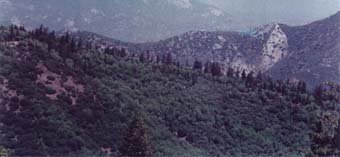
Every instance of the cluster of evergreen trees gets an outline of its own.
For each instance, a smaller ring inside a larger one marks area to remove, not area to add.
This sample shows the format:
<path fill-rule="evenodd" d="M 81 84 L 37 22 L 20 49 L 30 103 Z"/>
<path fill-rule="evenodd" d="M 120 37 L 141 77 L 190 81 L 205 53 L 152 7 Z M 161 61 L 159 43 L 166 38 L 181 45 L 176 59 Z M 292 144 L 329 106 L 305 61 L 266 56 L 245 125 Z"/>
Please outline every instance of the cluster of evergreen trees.
<path fill-rule="evenodd" d="M 310 136 L 312 141 L 311 149 L 313 153 L 313 154 L 321 156 L 339 156 L 340 154 L 340 118 L 334 117 L 330 115 L 323 115 L 315 122 L 314 126 L 313 131 Z M 332 129 L 332 127 L 325 125 L 329 123 L 334 125 Z"/>
<path fill-rule="evenodd" d="M 179 66 L 180 64 L 179 62 L 175 62 L 171 53 L 166 53 L 161 55 L 157 54 L 153 56 L 154 55 L 150 53 L 150 51 L 145 52 L 147 53 L 135 54 L 132 55 L 139 55 L 138 60 L 142 63 L 151 64 L 149 63 L 158 64 L 171 65 L 175 65 Z"/>
<path fill-rule="evenodd" d="M 120 155 L 125 156 L 132 156 L 130 157 L 137 156 L 152 156 L 153 154 L 153 150 L 148 133 L 148 129 L 147 129 L 144 121 L 144 117 L 142 114 L 138 114 L 134 121 L 132 121 L 129 127 L 125 136 L 124 142 L 120 149 Z"/>
<path fill-rule="evenodd" d="M 100 141 L 103 135 L 92 133 L 96 126 L 100 126 L 108 130 L 113 129 L 103 123 L 110 123 L 104 115 L 109 111 L 117 111 L 120 115 L 122 111 L 116 107 L 128 102 L 122 100 L 125 96 L 117 93 L 113 96 L 117 99 L 113 100 L 105 95 L 96 94 L 96 92 L 84 94 L 81 98 L 82 106 L 72 107 L 68 106 L 68 98 L 64 95 L 60 96 L 60 101 L 51 106 L 47 105 L 48 100 L 44 95 L 46 91 L 35 85 L 35 64 L 17 62 L 10 68 L 18 73 L 12 76 L 11 82 L 18 93 L 25 95 L 25 99 L 21 100 L 14 98 L 2 102 L 3 104 L 7 103 L 9 110 L 1 110 L 1 133 L 6 136 L 0 138 L 2 146 L 11 150 L 12 155 L 61 155 L 88 152 L 84 148 L 100 149 L 94 143 L 102 142 L 104 146 L 112 143 Z M 41 55 L 37 58 L 41 60 L 51 57 L 52 52 L 57 52 L 64 59 L 63 63 L 58 63 L 62 69 L 67 69 L 61 65 L 70 58 L 80 70 L 94 78 L 103 76 L 110 77 L 113 72 L 103 68 L 111 64 L 115 68 L 121 66 L 128 69 L 131 61 L 140 63 L 148 69 L 148 65 L 160 68 L 163 73 L 172 73 L 176 71 L 176 79 L 192 80 L 192 86 L 199 82 L 198 78 L 203 78 L 223 86 L 233 83 L 238 87 L 244 84 L 248 93 L 265 93 L 269 95 L 273 93 L 278 97 L 284 97 L 293 104 L 306 105 L 315 103 L 325 110 L 332 110 L 329 102 L 340 102 L 340 85 L 330 83 L 319 86 L 312 91 L 308 90 L 306 83 L 302 81 L 293 84 L 289 81 L 275 80 L 261 73 L 255 75 L 253 72 L 237 71 L 232 68 L 228 68 L 224 77 L 223 70 L 220 64 L 216 62 L 208 62 L 203 65 L 200 61 L 195 61 L 191 70 L 184 72 L 189 68 L 180 66 L 169 53 L 154 57 L 149 52 L 138 54 L 138 58 L 134 54 L 130 54 L 124 49 L 120 49 L 107 46 L 102 53 L 96 50 L 93 43 L 74 37 L 67 32 L 63 35 L 59 35 L 43 27 L 27 32 L 24 27 L 10 26 L 8 32 L 3 41 L 18 41 L 26 39 L 37 40 L 47 45 L 47 52 L 38 52 L 40 49 L 35 49 L 35 44 L 28 47 L 39 54 L 46 54 L 43 59 Z M 154 153 L 144 116 L 138 115 L 123 132 L 125 137 L 120 145 L 119 154 L 125 156 L 149 156 Z M 340 130 L 339 119 L 331 135 L 324 129 L 329 126 L 324 119 L 314 123 L 316 127 L 311 135 L 312 142 L 310 148 L 315 155 L 335 155 L 339 153 Z M 126 76 L 144 75 L 133 69 L 133 74 L 118 72 L 117 77 L 123 80 L 127 80 Z M 93 143 L 87 143 L 84 139 L 91 135 L 96 138 Z M 193 141 L 193 137 L 189 137 L 187 133 L 178 132 L 184 137 L 188 136 L 188 141 Z M 263 96 L 260 101 L 267 102 L 267 98 Z M 143 82 L 149 78 L 137 78 Z M 96 100 L 90 99 L 94 95 L 98 96 Z M 87 53 L 93 53 L 95 56 L 86 56 Z M 135 83 L 131 86 L 135 88 L 140 83 Z M 143 94 L 147 97 L 151 97 L 148 92 Z M 8 151 L 0 148 L 0 153 Z M 33 63 L 36 59 L 27 58 Z M 127 119 L 121 116 L 115 119 Z M 0 28 L 3 33 L 7 28 Z M 77 115 L 71 119 L 70 115 Z M 20 113 L 15 112 L 20 108 Z M 116 138 L 108 135 L 111 139 Z M 213 141 L 218 144 L 218 140 Z"/>
<path fill-rule="evenodd" d="M 95 147 L 83 142 L 80 136 L 84 136 L 79 129 L 73 127 L 73 122 L 67 119 L 65 111 L 62 110 L 63 102 L 57 102 L 61 104 L 49 106 L 45 103 L 47 99 L 36 99 L 43 98 L 44 91 L 35 91 L 38 89 L 32 84 L 23 84 L 31 81 L 25 79 L 32 79 L 36 77 L 28 78 L 23 71 L 35 71 L 35 66 L 32 64 L 18 64 L 13 67 L 15 71 L 19 72 L 20 77 L 12 88 L 18 88 L 17 92 L 26 96 L 21 100 L 17 97 L 9 99 L 0 94 L 1 105 L 0 120 L 1 125 L 0 132 L 0 156 L 5 156 L 9 155 L 18 156 L 46 156 L 51 154 L 60 156 L 73 153 L 80 154 L 89 155 L 87 151 L 82 149 L 91 147 Z M 73 37 L 67 32 L 62 35 L 57 35 L 54 31 L 50 32 L 47 27 L 40 26 L 40 28 L 28 31 L 22 26 L 18 27 L 14 25 L 11 25 L 7 34 L 5 32 L 7 28 L 1 25 L 0 32 L 6 34 L 1 40 L 1 42 L 9 42 L 25 40 L 36 40 L 46 44 L 48 52 L 39 52 L 44 53 L 58 52 L 63 59 L 72 58 L 77 54 L 84 52 L 91 51 L 100 55 L 99 51 L 94 51 L 94 44 L 89 42 L 83 43 L 82 39 L 77 39 Z M 125 142 L 120 149 L 120 155 L 125 156 L 150 156 L 153 152 L 149 139 L 147 130 L 142 116 L 137 116 L 128 129 Z M 128 57 L 125 49 L 110 48 L 108 46 L 104 51 L 104 53 L 114 57 Z M 85 58 L 81 67 L 85 72 L 95 66 L 90 58 Z M 39 49 L 34 49 L 35 45 L 28 45 L 31 51 L 39 51 Z M 107 56 L 103 57 L 104 63 L 109 64 Z M 67 97 L 61 96 L 61 99 L 69 101 Z M 25 87 L 33 85 L 31 89 Z M 5 105 L 10 107 L 8 109 L 4 108 Z M 72 130 L 65 130 L 66 128 Z M 19 47 L 25 48 L 20 45 Z"/>

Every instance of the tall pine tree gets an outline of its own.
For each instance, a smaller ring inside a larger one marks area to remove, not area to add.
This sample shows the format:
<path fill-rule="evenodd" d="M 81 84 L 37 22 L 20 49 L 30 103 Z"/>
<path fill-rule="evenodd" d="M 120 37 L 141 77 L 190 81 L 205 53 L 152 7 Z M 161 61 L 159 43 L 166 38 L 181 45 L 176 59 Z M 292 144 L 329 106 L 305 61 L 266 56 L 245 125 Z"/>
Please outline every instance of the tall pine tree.
<path fill-rule="evenodd" d="M 153 151 L 152 152 L 152 147 L 149 140 L 148 131 L 145 125 L 144 118 L 142 114 L 139 114 L 136 118 L 130 125 L 127 131 L 127 133 L 125 137 L 124 142 L 120 149 L 120 155 L 123 156 L 139 156 L 137 157 L 144 156 L 151 156 Z"/>

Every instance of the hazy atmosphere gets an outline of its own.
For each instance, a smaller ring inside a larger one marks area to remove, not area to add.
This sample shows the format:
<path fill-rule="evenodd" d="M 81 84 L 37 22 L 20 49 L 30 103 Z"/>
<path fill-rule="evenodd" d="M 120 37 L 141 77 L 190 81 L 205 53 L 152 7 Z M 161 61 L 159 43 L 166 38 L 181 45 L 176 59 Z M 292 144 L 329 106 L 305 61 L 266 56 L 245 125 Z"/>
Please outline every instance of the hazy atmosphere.
<path fill-rule="evenodd" d="M 340 157 L 340 0 L 0 0 L 0 157 L 60 157 L 64 156 L 97 157 L 239 157 Z"/>
<path fill-rule="evenodd" d="M 304 24 L 327 17 L 330 15 L 335 13 L 340 10 L 340 0 L 200 0 L 205 3 L 211 4 L 233 15 L 234 17 L 242 19 L 245 21 L 249 20 L 257 24 L 262 24 L 274 22 L 284 23 L 292 25 L 297 25 Z"/>
<path fill-rule="evenodd" d="M 137 42 L 158 41 L 190 31 L 204 30 L 209 31 L 240 31 L 244 32 L 266 24 L 277 23 L 281 23 L 291 25 L 300 25 L 309 23 L 313 21 L 322 19 L 336 13 L 340 8 L 340 0 L 123 0 L 103 0 L 99 1 L 87 0 L 0 0 L 0 23 L 7 24 L 25 25 L 28 28 L 37 28 L 41 23 L 55 30 L 85 31 L 89 31 L 124 41 Z"/>

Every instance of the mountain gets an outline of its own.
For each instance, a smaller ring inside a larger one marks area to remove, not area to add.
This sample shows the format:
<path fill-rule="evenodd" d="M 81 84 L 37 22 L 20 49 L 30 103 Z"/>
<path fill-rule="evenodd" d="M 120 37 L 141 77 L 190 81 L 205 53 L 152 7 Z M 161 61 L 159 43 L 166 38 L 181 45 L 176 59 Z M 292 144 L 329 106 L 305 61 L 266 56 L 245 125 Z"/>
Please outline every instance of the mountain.
<path fill-rule="evenodd" d="M 50 0 L 1 0 L 0 23 L 6 25 L 11 24 L 24 25 L 27 27 L 36 28 L 43 24 L 54 30 L 66 29 L 72 31 L 80 30 L 93 32 L 125 41 L 138 42 L 155 41 L 177 35 L 192 30 L 227 30 L 237 27 L 238 23 L 229 14 L 224 12 L 213 6 L 194 0 L 104 0 L 100 1 L 84 0 L 78 0 L 70 1 L 64 0 L 60 1 Z"/>
<path fill-rule="evenodd" d="M 340 86 L 335 84 L 326 84 L 312 92 L 307 89 L 303 82 L 297 84 L 273 79 L 263 75 L 254 76 L 250 73 L 239 76 L 235 71 L 225 76 L 214 74 L 218 66 L 212 66 L 210 71 L 204 72 L 198 65 L 195 69 L 173 64 L 170 59 L 156 63 L 126 54 L 125 49 L 109 49 L 107 53 L 98 50 L 94 43 L 77 42 L 68 35 L 57 35 L 42 27 L 31 32 L 14 26 L 0 28 L 0 144 L 1 156 L 117 156 L 125 150 L 130 151 L 151 144 L 148 148 L 156 156 L 297 156 L 318 155 L 333 156 L 339 150 L 338 145 L 340 134 L 335 125 L 339 118 Z M 236 33 L 226 33 L 225 41 L 245 41 L 254 40 L 260 37 L 242 36 Z M 131 44 L 105 38 L 97 38 L 89 33 L 85 34 L 95 41 L 109 41 L 131 47 Z M 134 123 L 134 119 L 144 119 L 144 122 Z M 124 149 L 125 143 L 133 147 Z M 133 138 L 138 134 L 140 138 Z"/>
<path fill-rule="evenodd" d="M 0 22 L 4 24 L 12 23 L 17 24 L 23 24 L 27 26 L 36 27 L 43 23 L 53 29 L 59 30 L 63 29 L 75 31 L 83 37 L 87 36 L 96 37 L 96 39 L 88 39 L 105 41 L 105 45 L 113 45 L 125 48 L 134 53 L 140 53 L 149 51 L 153 54 L 159 54 L 172 53 L 181 64 L 193 65 L 195 60 L 203 62 L 216 61 L 223 65 L 224 72 L 231 66 L 235 69 L 266 73 L 277 79 L 290 79 L 291 81 L 304 80 L 312 87 L 322 82 L 329 81 L 339 82 L 339 29 L 339 13 L 329 18 L 301 26 L 290 26 L 278 23 L 274 23 L 259 27 L 247 32 L 209 31 L 213 30 L 227 30 L 238 25 L 238 21 L 228 14 L 200 1 L 188 0 L 144 0 L 136 1 L 128 0 L 124 1 L 116 0 L 96 2 L 85 0 L 78 0 L 67 3 L 51 0 L 43 1 L 29 0 L 25 1 L 17 0 L 1 0 Z M 155 42 L 147 42 L 136 44 L 136 42 L 162 40 Z M 114 39 L 126 40 L 131 42 L 122 42 Z M 95 32 L 95 35 L 88 32 Z M 112 40 L 106 37 L 112 37 Z"/>
<path fill-rule="evenodd" d="M 152 54 L 159 55 L 170 53 L 183 65 L 188 65 L 192 66 L 195 61 L 206 62 L 220 62 L 225 73 L 229 67 L 242 71 L 244 70 L 248 72 L 252 71 L 256 73 L 260 72 L 265 73 L 277 79 L 289 79 L 294 82 L 301 80 L 306 81 L 310 87 L 314 87 L 320 83 L 329 81 L 340 82 L 340 60 L 339 56 L 340 52 L 340 36 L 339 31 L 340 25 L 339 12 L 328 18 L 305 25 L 301 26 L 289 26 L 284 24 L 274 23 L 255 28 L 248 32 L 229 32 L 217 31 L 213 32 L 205 31 L 192 31 L 157 42 L 136 44 L 130 43 L 117 43 L 113 42 L 110 44 L 110 39 L 102 40 L 97 40 L 96 42 L 120 47 L 124 47 L 131 52 L 144 53 L 148 51 Z M 98 39 L 106 39 L 94 34 L 91 36 L 97 36 Z"/>
<path fill-rule="evenodd" d="M 270 69 L 270 73 L 277 78 L 286 78 L 302 80 L 306 80 L 309 84 L 316 85 L 322 82 L 329 81 L 340 82 L 340 11 L 338 13 L 328 18 L 303 26 L 291 27 L 283 25 L 282 28 L 286 35 L 288 40 L 288 49 L 289 55 L 283 59 Z"/>

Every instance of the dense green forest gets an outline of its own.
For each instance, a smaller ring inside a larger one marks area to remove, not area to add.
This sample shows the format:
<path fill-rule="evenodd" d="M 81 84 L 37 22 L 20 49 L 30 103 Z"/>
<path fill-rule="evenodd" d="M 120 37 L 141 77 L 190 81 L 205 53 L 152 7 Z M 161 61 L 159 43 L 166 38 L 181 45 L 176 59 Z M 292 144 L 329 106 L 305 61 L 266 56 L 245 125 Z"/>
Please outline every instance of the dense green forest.
<path fill-rule="evenodd" d="M 181 66 L 172 59 L 171 54 L 164 54 L 151 58 L 147 52 L 140 54 L 133 54 L 123 49 L 108 47 L 103 51 L 99 51 L 94 44 L 72 36 L 68 33 L 58 34 L 43 27 L 28 32 L 22 27 L 11 26 L 7 27 L 0 26 L 0 156 L 53 156 L 76 155 L 145 156 L 245 156 L 250 155 L 261 156 L 298 156 L 339 155 L 340 147 L 340 86 L 334 83 L 328 82 L 310 90 L 303 81 L 293 83 L 288 80 L 274 80 L 263 74 L 241 72 L 230 68 L 224 76 L 218 63 L 203 63 L 196 61 L 194 67 Z"/>

